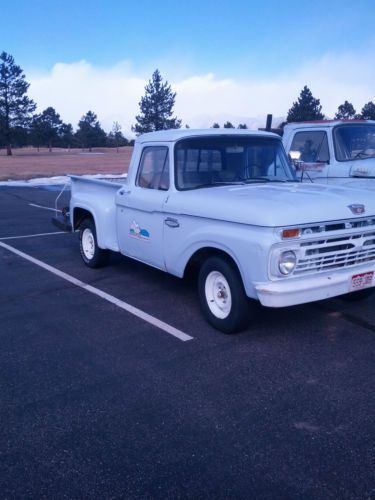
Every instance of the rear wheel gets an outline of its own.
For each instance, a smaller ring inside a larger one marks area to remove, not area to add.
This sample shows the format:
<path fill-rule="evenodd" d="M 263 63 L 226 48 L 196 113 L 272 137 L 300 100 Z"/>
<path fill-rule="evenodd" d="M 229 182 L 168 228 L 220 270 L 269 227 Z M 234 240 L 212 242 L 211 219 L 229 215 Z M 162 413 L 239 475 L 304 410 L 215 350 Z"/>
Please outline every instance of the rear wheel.
<path fill-rule="evenodd" d="M 81 256 L 85 264 L 89 267 L 93 268 L 97 268 L 105 265 L 108 259 L 109 254 L 109 250 L 104 250 L 98 247 L 97 240 L 95 224 L 92 219 L 85 219 L 81 225 L 79 232 L 80 250 Z"/>
<path fill-rule="evenodd" d="M 215 328 L 225 333 L 234 333 L 245 329 L 255 311 L 255 306 L 246 295 L 240 275 L 236 267 L 231 263 L 223 258 L 214 256 L 207 259 L 201 267 L 199 275 L 198 288 L 200 302 L 203 313 L 210 324 Z"/>

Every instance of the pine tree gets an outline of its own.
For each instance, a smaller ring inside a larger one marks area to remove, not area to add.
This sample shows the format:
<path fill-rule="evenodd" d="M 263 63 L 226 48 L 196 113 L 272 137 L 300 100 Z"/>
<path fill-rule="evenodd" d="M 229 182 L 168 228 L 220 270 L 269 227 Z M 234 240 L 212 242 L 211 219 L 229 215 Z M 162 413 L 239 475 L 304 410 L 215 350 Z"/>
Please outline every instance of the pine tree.
<path fill-rule="evenodd" d="M 30 126 L 30 136 L 31 142 L 34 147 L 36 147 L 38 152 L 41 145 L 43 144 L 44 140 L 44 128 L 42 123 L 41 116 L 40 114 L 35 114 L 32 118 Z"/>
<path fill-rule="evenodd" d="M 42 142 L 48 146 L 50 153 L 51 151 L 53 142 L 57 140 L 59 136 L 60 129 L 63 123 L 59 115 L 53 107 L 48 107 L 39 115 L 39 119 L 37 121 L 41 134 Z"/>
<path fill-rule="evenodd" d="M 70 123 L 68 124 L 62 123 L 59 130 L 59 142 L 61 147 L 67 147 L 69 150 L 75 143 L 75 139 L 72 125 Z"/>
<path fill-rule="evenodd" d="M 295 101 L 292 106 L 288 112 L 287 118 L 287 122 L 296 122 L 305 121 L 320 120 L 324 119 L 324 115 L 321 113 L 322 107 L 319 99 L 314 98 L 310 90 L 307 86 L 304 86 L 296 103 Z"/>
<path fill-rule="evenodd" d="M 81 119 L 78 124 L 78 129 L 76 133 L 77 140 L 81 143 L 82 148 L 88 148 L 90 152 L 93 147 L 105 146 L 106 142 L 106 133 L 101 127 L 96 114 L 89 110 Z"/>
<path fill-rule="evenodd" d="M 231 122 L 227 121 L 228 122 L 224 123 L 223 127 L 226 128 L 234 128 L 233 124 Z"/>
<path fill-rule="evenodd" d="M 35 110 L 36 106 L 34 102 L 28 98 L 27 93 L 29 86 L 25 79 L 22 69 L 15 64 L 13 57 L 5 52 L 0 53 L 0 111 L 2 132 L 7 148 L 7 155 L 12 155 L 11 144 L 14 132 L 18 127 L 24 127 L 30 123 L 31 115 Z"/>
<path fill-rule="evenodd" d="M 361 117 L 364 119 L 375 120 L 375 104 L 371 101 L 364 105 L 361 112 Z"/>
<path fill-rule="evenodd" d="M 248 129 L 247 125 L 244 123 L 242 124 L 240 123 L 237 128 L 240 129 Z"/>
<path fill-rule="evenodd" d="M 212 126 L 211 128 L 220 128 L 220 125 L 219 124 L 215 122 Z"/>
<path fill-rule="evenodd" d="M 135 117 L 137 122 L 131 129 L 138 135 L 149 132 L 170 129 L 176 129 L 181 127 L 181 121 L 175 117 L 172 119 L 173 109 L 175 102 L 176 93 L 172 92 L 171 87 L 166 80 L 165 84 L 158 69 L 156 69 L 151 79 L 145 88 L 145 94 L 139 103 L 141 113 Z"/>
<path fill-rule="evenodd" d="M 342 104 L 338 107 L 338 111 L 335 115 L 335 119 L 350 119 L 355 117 L 356 113 L 356 111 L 351 103 L 345 100 L 344 104 Z"/>

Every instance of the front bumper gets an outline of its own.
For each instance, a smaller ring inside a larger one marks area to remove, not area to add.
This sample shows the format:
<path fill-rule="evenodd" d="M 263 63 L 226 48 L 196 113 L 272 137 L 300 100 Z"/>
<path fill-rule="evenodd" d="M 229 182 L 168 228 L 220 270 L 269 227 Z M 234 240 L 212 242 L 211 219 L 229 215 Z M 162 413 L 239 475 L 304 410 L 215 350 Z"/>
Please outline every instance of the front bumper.
<path fill-rule="evenodd" d="M 335 270 L 330 273 L 326 273 L 319 275 L 306 275 L 302 277 L 295 278 L 289 278 L 272 282 L 255 283 L 254 286 L 261 304 L 268 307 L 282 307 L 302 304 L 325 299 L 348 293 L 352 291 L 350 287 L 352 276 L 363 273 L 375 271 L 375 266 L 364 265 L 357 267 L 348 269 Z M 372 287 L 375 282 L 373 277 Z"/>

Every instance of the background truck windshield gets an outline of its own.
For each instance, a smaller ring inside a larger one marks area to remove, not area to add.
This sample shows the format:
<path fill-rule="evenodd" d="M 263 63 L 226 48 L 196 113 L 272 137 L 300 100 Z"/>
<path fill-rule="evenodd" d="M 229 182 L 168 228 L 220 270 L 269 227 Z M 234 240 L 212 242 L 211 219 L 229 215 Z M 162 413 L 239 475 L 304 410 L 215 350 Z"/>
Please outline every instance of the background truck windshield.
<path fill-rule="evenodd" d="M 350 160 L 371 158 L 375 157 L 375 125 L 363 124 L 365 125 L 344 125 L 336 127 L 333 134 L 336 159 L 339 161 L 346 161 Z"/>
<path fill-rule="evenodd" d="M 175 147 L 175 176 L 177 189 L 182 190 L 203 187 L 217 186 L 223 184 L 277 181 L 295 181 L 294 174 L 290 167 L 289 163 L 280 140 L 271 138 L 257 137 L 215 136 L 213 137 L 201 137 L 184 139 L 178 142 Z"/>

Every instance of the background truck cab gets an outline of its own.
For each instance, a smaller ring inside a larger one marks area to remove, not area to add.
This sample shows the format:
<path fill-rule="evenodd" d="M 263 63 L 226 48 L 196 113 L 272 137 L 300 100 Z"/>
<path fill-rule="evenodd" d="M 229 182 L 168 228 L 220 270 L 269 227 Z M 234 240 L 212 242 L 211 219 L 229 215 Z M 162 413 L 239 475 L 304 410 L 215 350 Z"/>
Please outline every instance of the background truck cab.
<path fill-rule="evenodd" d="M 330 184 L 334 184 L 371 189 L 375 189 L 375 121 L 365 120 L 325 120 L 323 121 L 292 123 L 285 126 L 283 140 L 284 147 L 296 164 L 297 172 L 301 173 L 302 180 Z"/>

